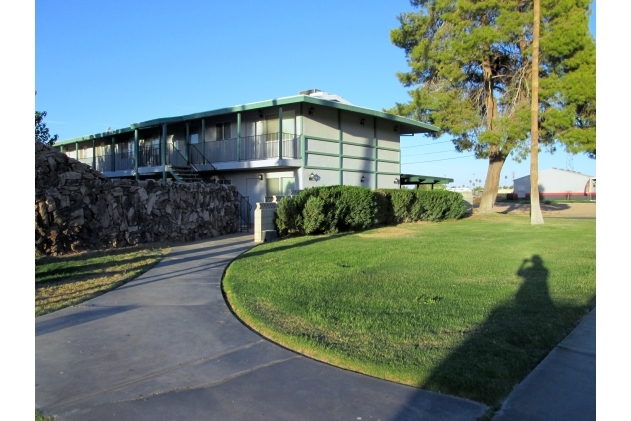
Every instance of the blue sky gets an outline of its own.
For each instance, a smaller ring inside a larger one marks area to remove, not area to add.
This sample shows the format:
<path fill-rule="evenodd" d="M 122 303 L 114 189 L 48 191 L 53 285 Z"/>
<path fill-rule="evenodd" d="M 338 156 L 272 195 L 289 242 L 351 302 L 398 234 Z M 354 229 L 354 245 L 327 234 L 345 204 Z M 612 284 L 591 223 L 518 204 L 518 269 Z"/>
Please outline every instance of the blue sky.
<path fill-rule="evenodd" d="M 413 9 L 408 0 L 289 2 L 276 0 L 228 2 L 184 0 L 143 1 L 99 0 L 89 2 L 73 0 L 58 1 L 38 0 L 35 4 L 35 64 L 36 110 L 49 112 L 45 121 L 52 132 L 65 139 L 128 126 L 139 121 L 180 115 L 297 94 L 301 90 L 316 88 L 340 95 L 355 105 L 380 110 L 408 100 L 407 90 L 397 81 L 396 72 L 408 70 L 403 51 L 389 41 L 389 30 L 398 26 L 396 15 Z M 455 178 L 455 185 L 469 184 L 469 180 L 486 178 L 487 160 L 475 160 L 470 153 L 457 153 L 450 142 L 440 142 L 423 136 L 402 137 L 402 172 Z M 539 156 L 539 168 L 571 168 L 580 172 L 596 176 L 596 162 L 583 155 L 569 155 L 561 149 L 553 154 L 545 152 Z M 517 163 L 509 158 L 504 166 L 500 184 L 511 184 L 512 178 L 529 174 L 529 160 Z M 591 29 L 595 37 L 595 18 Z"/>

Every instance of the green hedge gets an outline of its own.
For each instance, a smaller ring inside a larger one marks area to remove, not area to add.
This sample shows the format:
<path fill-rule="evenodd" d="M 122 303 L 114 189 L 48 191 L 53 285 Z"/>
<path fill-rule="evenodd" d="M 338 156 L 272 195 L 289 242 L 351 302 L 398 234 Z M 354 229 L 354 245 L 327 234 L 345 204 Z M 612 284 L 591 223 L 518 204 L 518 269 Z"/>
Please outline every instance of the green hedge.
<path fill-rule="evenodd" d="M 444 190 L 381 189 L 373 191 L 362 187 L 350 186 L 326 186 L 306 189 L 295 196 L 282 198 L 279 202 L 275 220 L 276 226 L 281 237 L 290 233 L 309 234 L 332 233 L 351 230 L 355 231 L 377 226 L 419 221 L 439 221 L 447 219 L 460 219 L 467 209 L 461 194 Z"/>

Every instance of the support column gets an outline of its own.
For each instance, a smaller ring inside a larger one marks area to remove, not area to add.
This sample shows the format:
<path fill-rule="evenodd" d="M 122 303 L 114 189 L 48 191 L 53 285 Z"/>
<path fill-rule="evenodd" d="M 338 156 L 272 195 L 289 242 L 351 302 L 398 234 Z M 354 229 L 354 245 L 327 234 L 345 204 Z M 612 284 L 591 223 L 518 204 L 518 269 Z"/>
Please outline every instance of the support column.
<path fill-rule="evenodd" d="M 378 189 L 378 167 L 379 163 L 378 158 L 378 152 L 377 145 L 378 141 L 377 136 L 377 117 L 374 117 L 374 135 L 373 139 L 374 145 L 374 151 L 375 167 L 374 172 L 375 170 L 374 176 L 375 180 L 374 181 L 374 189 Z"/>
<path fill-rule="evenodd" d="M 92 169 L 96 170 L 96 162 L 95 145 L 95 139 L 92 139 L 92 150 L 93 154 L 92 159 Z"/>
<path fill-rule="evenodd" d="M 282 120 L 282 107 L 279 107 L 279 160 L 282 159 L 283 155 L 282 146 L 283 133 Z"/>
<path fill-rule="evenodd" d="M 136 180 L 140 180 L 139 173 L 138 174 L 139 153 L 139 134 L 138 129 L 134 129 L 134 168 L 135 178 Z"/>
<path fill-rule="evenodd" d="M 338 138 L 339 142 L 338 147 L 339 160 L 338 158 L 339 176 L 338 181 L 341 186 L 343 183 L 343 175 L 342 171 L 343 165 L 343 143 L 342 145 L 343 136 L 341 122 L 341 111 L 342 110 L 338 109 Z"/>
<path fill-rule="evenodd" d="M 161 140 L 160 138 L 161 152 L 161 157 L 163 181 L 165 183 L 167 182 L 166 167 L 166 152 L 167 124 L 163 123 L 162 127 Z"/>
<path fill-rule="evenodd" d="M 110 156 L 111 156 L 110 169 L 113 173 L 116 170 L 115 159 L 116 161 L 115 144 L 115 139 L 114 135 L 111 139 L 111 152 Z"/>
<path fill-rule="evenodd" d="M 241 114 L 239 111 L 237 114 L 237 161 L 241 161 Z"/>
<path fill-rule="evenodd" d="M 184 151 L 186 159 L 187 159 L 187 163 L 190 162 L 190 122 L 186 120 L 185 125 L 186 130 L 185 139 L 185 151 Z"/>
<path fill-rule="evenodd" d="M 305 145 L 304 124 L 303 108 L 303 104 L 301 101 L 300 106 L 300 155 L 302 162 L 302 166 L 303 168 L 306 164 Z"/>
<path fill-rule="evenodd" d="M 79 143 L 77 142 L 75 142 L 75 159 L 78 160 L 79 158 Z"/>
<path fill-rule="evenodd" d="M 201 152 L 203 156 L 203 163 L 204 165 L 208 162 L 206 162 L 205 153 L 205 136 L 206 130 L 205 123 L 205 119 L 201 119 L 201 133 L 200 137 L 201 147 Z"/>

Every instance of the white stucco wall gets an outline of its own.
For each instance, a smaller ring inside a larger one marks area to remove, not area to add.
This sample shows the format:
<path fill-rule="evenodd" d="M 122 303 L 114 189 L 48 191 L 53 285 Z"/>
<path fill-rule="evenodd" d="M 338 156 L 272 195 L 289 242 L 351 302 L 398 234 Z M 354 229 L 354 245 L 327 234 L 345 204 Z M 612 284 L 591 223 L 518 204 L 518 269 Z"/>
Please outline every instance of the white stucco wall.
<path fill-rule="evenodd" d="M 538 189 L 543 195 L 557 193 L 561 194 L 566 193 L 580 193 L 585 191 L 585 187 L 591 176 L 575 172 L 552 168 L 539 171 Z M 520 197 L 524 197 L 526 193 L 530 194 L 530 174 L 513 180 L 514 190 Z"/>

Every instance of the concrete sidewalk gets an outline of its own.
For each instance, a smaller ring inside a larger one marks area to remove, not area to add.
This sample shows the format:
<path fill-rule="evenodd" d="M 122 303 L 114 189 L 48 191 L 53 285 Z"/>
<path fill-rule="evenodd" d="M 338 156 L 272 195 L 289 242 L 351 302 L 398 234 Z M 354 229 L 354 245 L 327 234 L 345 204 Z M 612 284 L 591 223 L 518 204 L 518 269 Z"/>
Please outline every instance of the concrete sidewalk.
<path fill-rule="evenodd" d="M 594 308 L 572 332 L 556 347 L 546 357 L 514 390 L 503 403 L 501 410 L 496 413 L 493 421 L 545 421 L 549 420 L 572 421 L 587 421 L 596 419 L 596 309 Z"/>
<path fill-rule="evenodd" d="M 175 247 L 165 259 L 145 274 L 117 289 L 80 305 L 36 318 L 36 407 L 46 415 L 56 415 L 58 420 L 266 420 L 474 420 L 484 414 L 487 408 L 479 403 L 392 383 L 336 368 L 307 358 L 269 342 L 243 325 L 229 310 L 222 295 L 220 283 L 225 267 L 236 257 L 254 245 L 251 234 L 235 234 Z"/>

